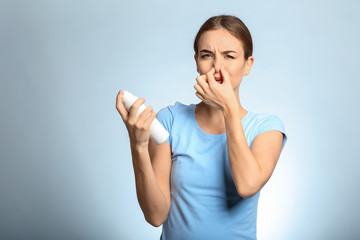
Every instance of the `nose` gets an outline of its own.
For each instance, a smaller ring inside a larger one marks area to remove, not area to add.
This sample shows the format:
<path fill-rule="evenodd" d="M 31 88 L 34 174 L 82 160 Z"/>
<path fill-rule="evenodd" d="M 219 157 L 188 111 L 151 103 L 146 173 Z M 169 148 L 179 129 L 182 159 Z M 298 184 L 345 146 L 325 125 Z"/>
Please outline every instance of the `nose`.
<path fill-rule="evenodd" d="M 217 73 L 219 73 L 222 65 L 222 63 L 219 57 L 215 59 L 214 63 L 213 67 L 214 66 L 216 74 Z"/>

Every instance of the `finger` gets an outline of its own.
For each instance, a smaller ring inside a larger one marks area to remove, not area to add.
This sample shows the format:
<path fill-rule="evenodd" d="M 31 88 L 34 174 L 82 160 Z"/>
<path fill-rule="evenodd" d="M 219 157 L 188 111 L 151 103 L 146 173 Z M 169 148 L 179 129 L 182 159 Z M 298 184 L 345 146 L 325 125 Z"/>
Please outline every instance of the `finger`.
<path fill-rule="evenodd" d="M 230 81 L 230 78 L 228 73 L 224 67 L 225 66 L 221 66 L 220 72 L 223 79 L 223 82 L 228 81 Z"/>
<path fill-rule="evenodd" d="M 129 114 L 129 119 L 134 119 L 136 118 L 139 107 L 145 102 L 145 99 L 143 98 L 138 98 L 133 104 L 130 109 Z"/>
<path fill-rule="evenodd" d="M 137 124 L 139 127 L 143 126 L 145 122 L 149 116 L 153 111 L 153 108 L 151 106 L 147 106 L 149 107 L 146 107 L 142 113 L 138 116 Z"/>
<path fill-rule="evenodd" d="M 214 77 L 215 69 L 213 66 L 210 71 L 206 74 L 208 81 L 209 85 L 212 86 L 216 82 Z"/>
<path fill-rule="evenodd" d="M 204 99 L 202 95 L 200 93 L 196 92 L 195 95 L 200 99 L 203 101 L 204 101 Z"/>
<path fill-rule="evenodd" d="M 196 76 L 196 80 L 198 84 L 203 90 L 204 92 L 207 87 L 208 89 L 208 84 L 206 82 L 206 75 L 201 75 L 197 77 Z"/>
<path fill-rule="evenodd" d="M 194 86 L 195 90 L 203 95 L 204 95 L 204 91 L 203 90 L 199 84 L 195 84 Z"/>
<path fill-rule="evenodd" d="M 147 129 L 149 129 L 151 124 L 155 118 L 156 117 L 156 113 L 154 112 L 152 112 L 148 118 L 146 120 L 144 124 L 144 127 Z"/>
<path fill-rule="evenodd" d="M 117 96 L 116 101 L 116 107 L 124 122 L 125 120 L 126 122 L 129 113 L 128 112 L 124 106 L 122 100 L 122 98 L 124 94 L 124 92 L 120 90 Z"/>

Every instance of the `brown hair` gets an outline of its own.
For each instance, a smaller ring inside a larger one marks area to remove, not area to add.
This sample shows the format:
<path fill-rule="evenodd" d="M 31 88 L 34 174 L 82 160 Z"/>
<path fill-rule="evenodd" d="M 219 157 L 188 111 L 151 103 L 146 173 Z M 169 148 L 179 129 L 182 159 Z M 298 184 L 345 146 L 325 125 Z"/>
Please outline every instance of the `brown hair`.
<path fill-rule="evenodd" d="M 198 42 L 202 34 L 207 31 L 211 30 L 215 30 L 223 28 L 229 31 L 229 32 L 243 43 L 244 55 L 245 61 L 252 55 L 253 49 L 253 45 L 251 36 L 250 32 L 244 23 L 238 18 L 234 16 L 228 15 L 218 15 L 220 16 L 215 16 L 208 19 L 200 28 L 195 38 L 194 43 L 194 50 L 197 55 L 198 53 Z"/>

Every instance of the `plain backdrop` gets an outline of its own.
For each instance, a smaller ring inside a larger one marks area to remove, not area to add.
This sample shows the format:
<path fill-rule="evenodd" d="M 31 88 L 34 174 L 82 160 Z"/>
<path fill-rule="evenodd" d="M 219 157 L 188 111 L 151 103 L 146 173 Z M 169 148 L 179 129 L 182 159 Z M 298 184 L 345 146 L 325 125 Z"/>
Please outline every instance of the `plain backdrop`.
<path fill-rule="evenodd" d="M 0 7 L 0 224 L 0 239 L 16 240 L 49 239 L 120 240 L 159 239 L 162 227 L 156 228 L 146 222 L 137 201 L 134 178 L 127 131 L 115 107 L 116 95 L 120 89 L 126 89 L 143 98 L 157 111 L 178 101 L 187 104 L 199 102 L 193 87 L 197 75 L 192 46 L 195 35 L 202 23 L 213 15 L 230 14 L 241 18 L 250 30 L 253 38 L 255 60 L 250 76 L 244 78 L 240 88 L 240 99 L 244 108 L 255 113 L 263 112 L 277 115 L 283 120 L 288 139 L 272 177 L 261 191 L 258 213 L 258 239 L 279 240 L 355 239 L 360 237 L 359 149 L 360 93 L 359 74 L 360 32 L 359 1 L 315 1 L 311 0 L 281 1 L 214 1 L 210 0 L 192 1 L 111 1 L 61 0 L 57 1 L 23 0 L 0 0 Z"/>

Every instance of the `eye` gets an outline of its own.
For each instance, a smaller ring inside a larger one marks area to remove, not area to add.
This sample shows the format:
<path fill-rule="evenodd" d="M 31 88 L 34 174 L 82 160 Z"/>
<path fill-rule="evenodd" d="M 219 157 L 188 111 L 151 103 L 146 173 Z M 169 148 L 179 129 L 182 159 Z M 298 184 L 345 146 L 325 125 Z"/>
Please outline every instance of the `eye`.
<path fill-rule="evenodd" d="M 209 54 L 205 54 L 200 57 L 203 58 L 211 57 L 211 55 Z"/>
<path fill-rule="evenodd" d="M 230 55 L 226 55 L 226 58 L 235 59 L 234 57 Z"/>

